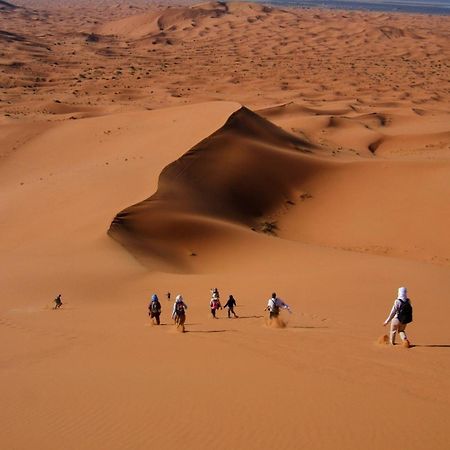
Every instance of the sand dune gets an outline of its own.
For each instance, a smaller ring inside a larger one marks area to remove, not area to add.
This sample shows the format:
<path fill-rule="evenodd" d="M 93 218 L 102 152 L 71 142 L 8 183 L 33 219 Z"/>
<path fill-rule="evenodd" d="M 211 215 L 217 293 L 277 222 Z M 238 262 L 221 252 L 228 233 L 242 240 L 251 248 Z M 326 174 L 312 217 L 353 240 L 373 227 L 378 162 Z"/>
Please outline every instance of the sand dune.
<path fill-rule="evenodd" d="M 382 449 L 394 442 L 410 450 L 448 450 L 450 411 L 448 306 L 450 245 L 449 233 L 450 161 L 448 75 L 449 17 L 404 14 L 270 8 L 252 4 L 161 5 L 145 1 L 17 0 L 15 9 L 0 1 L 0 337 L 1 448 L 22 450 L 179 449 Z M 407 329 L 413 348 L 385 346 L 383 323 L 400 284 L 408 286 L 414 309 L 414 321 Z M 292 315 L 283 314 L 284 327 L 267 327 L 263 310 L 273 290 L 291 305 Z M 218 286 L 223 300 L 234 294 L 240 319 L 228 319 L 224 310 L 213 321 L 209 311 L 210 288 Z M 189 307 L 185 334 L 174 331 L 167 292 L 183 294 Z M 146 304 L 154 291 L 162 300 L 162 327 L 151 326 Z M 54 312 L 52 299 L 61 292 L 64 306 Z"/>
<path fill-rule="evenodd" d="M 450 220 L 447 204 L 450 193 L 450 185 L 447 181 L 450 169 L 449 162 L 426 163 L 374 162 L 337 162 L 310 154 L 316 147 L 308 142 L 288 134 L 244 107 L 231 116 L 223 127 L 164 169 L 160 176 L 157 191 L 152 197 L 119 213 L 113 222 L 108 233 L 137 255 L 167 259 L 177 267 L 177 254 L 180 267 L 188 267 L 186 260 L 195 256 L 197 260 L 209 242 L 228 235 L 222 221 L 304 242 L 310 242 L 358 251 L 431 261 L 446 265 L 450 264 L 450 239 L 437 240 L 436 235 L 444 237 Z M 342 134 L 348 133 L 347 120 L 333 118 L 328 126 L 338 128 Z M 372 117 L 381 126 L 385 126 L 386 118 Z M 426 226 L 416 218 L 423 215 L 428 218 Z M 351 139 L 355 139 L 354 123 L 350 122 Z M 375 179 L 384 179 L 383 185 L 378 186 Z M 433 234 L 426 233 L 427 227 L 433 227 Z M 404 230 L 399 237 L 398 227 Z M 330 220 L 321 220 L 329 214 Z M 208 258 L 202 264 L 208 266 Z"/>
<path fill-rule="evenodd" d="M 13 117 L 39 117 L 46 116 L 40 105 L 48 103 L 49 96 L 70 104 L 94 105 L 106 108 L 153 108 L 214 100 L 234 100 L 253 109 L 292 102 L 307 108 L 324 108 L 323 102 L 346 102 L 346 108 L 364 108 L 370 113 L 389 104 L 407 108 L 447 111 L 448 18 L 439 16 L 404 15 L 356 12 L 273 9 L 253 4 L 228 3 L 224 6 L 214 2 L 195 6 L 159 7 L 136 2 L 137 8 L 123 2 L 105 10 L 103 4 L 81 4 L 68 9 L 63 1 L 48 5 L 26 1 L 28 16 L 15 11 L 0 14 L 0 29 L 40 43 L 49 49 L 37 53 L 33 46 L 7 46 L 0 57 L 0 85 L 8 88 L 0 103 L 0 111 Z M 402 37 L 390 38 L 388 36 L 403 33 Z M 10 63 L 21 63 L 12 70 Z M 93 34 L 98 40 L 87 40 Z M 157 25 L 159 17 L 163 30 Z"/>
<path fill-rule="evenodd" d="M 165 251 L 164 246 L 179 247 L 185 255 L 190 247 L 194 257 L 202 250 L 201 242 L 209 241 L 206 236 L 211 232 L 216 237 L 226 233 L 213 230 L 216 226 L 223 227 L 219 222 L 205 222 L 205 218 L 212 218 L 260 229 L 265 227 L 264 217 L 295 196 L 295 191 L 299 189 L 300 180 L 307 178 L 315 161 L 302 160 L 304 167 L 297 163 L 300 154 L 310 152 L 313 146 L 309 143 L 287 133 L 244 107 L 231 116 L 222 128 L 198 144 L 179 159 L 165 168 L 160 177 L 156 194 L 147 200 L 123 211 L 116 216 L 109 231 L 110 235 L 128 247 L 134 248 L 140 255 L 145 249 L 151 254 L 162 256 L 175 251 Z"/>
<path fill-rule="evenodd" d="M 160 13 L 149 13 L 122 19 L 105 24 L 95 30 L 100 34 L 110 34 L 127 38 L 137 39 L 147 37 L 151 37 L 167 31 L 172 32 L 180 30 L 185 34 L 188 29 L 201 25 L 204 19 L 219 18 L 230 11 L 227 4 L 223 2 L 212 2 L 190 7 L 174 7 L 164 10 Z"/>
<path fill-rule="evenodd" d="M 8 11 L 9 10 L 13 10 L 17 8 L 14 4 L 1 0 L 0 1 L 0 10 L 4 10 Z"/>
<path fill-rule="evenodd" d="M 326 109 L 322 110 L 309 108 L 293 103 L 259 110 L 261 115 L 273 121 L 288 131 L 307 139 L 323 152 L 337 157 L 346 158 L 357 156 L 369 158 L 376 157 L 392 159 L 406 158 L 447 160 L 449 153 L 448 114 L 445 110 L 419 111 L 397 102 L 387 105 L 382 105 L 374 111 L 372 106 L 361 103 L 356 107 L 348 102 L 336 102 L 336 109 Z"/>

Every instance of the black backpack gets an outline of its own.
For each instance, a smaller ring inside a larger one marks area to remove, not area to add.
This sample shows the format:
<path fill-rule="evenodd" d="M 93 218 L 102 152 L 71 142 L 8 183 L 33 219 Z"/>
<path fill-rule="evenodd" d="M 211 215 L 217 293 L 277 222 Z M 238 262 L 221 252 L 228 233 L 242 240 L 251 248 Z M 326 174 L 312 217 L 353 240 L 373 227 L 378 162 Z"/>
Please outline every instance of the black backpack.
<path fill-rule="evenodd" d="M 176 305 L 175 310 L 176 314 L 180 316 L 185 314 L 185 305 L 181 302 L 177 302 Z"/>
<path fill-rule="evenodd" d="M 151 304 L 151 312 L 155 314 L 155 313 L 159 313 L 161 307 L 159 302 L 157 301 L 153 301 Z"/>
<path fill-rule="evenodd" d="M 400 300 L 401 305 L 400 306 L 398 312 L 397 317 L 400 323 L 405 324 L 411 323 L 413 319 L 412 316 L 412 307 L 409 301 L 409 300 L 404 301 Z"/>

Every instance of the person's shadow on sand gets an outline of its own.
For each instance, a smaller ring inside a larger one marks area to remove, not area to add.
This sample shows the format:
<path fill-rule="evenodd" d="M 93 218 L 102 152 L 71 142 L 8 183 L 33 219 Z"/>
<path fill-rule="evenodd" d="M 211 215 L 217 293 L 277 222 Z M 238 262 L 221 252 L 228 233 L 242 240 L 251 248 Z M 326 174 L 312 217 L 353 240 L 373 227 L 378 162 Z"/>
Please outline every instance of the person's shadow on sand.
<path fill-rule="evenodd" d="M 219 333 L 230 332 L 234 332 L 237 330 L 185 330 L 185 333 Z"/>
<path fill-rule="evenodd" d="M 417 347 L 418 349 L 419 347 L 426 348 L 450 348 L 450 344 L 411 344 L 411 348 Z"/>
<path fill-rule="evenodd" d="M 253 315 L 249 316 L 240 316 L 237 318 L 242 319 L 258 319 L 263 317 L 265 316 L 259 315 Z"/>

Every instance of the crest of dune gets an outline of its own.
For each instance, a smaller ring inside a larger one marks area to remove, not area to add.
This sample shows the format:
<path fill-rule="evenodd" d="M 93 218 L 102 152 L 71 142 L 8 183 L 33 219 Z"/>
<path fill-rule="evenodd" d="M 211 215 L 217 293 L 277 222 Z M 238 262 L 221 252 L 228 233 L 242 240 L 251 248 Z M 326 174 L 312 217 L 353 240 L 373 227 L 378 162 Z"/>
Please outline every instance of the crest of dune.
<path fill-rule="evenodd" d="M 292 194 L 317 165 L 324 164 L 308 155 L 315 146 L 288 133 L 246 108 L 242 108 L 231 115 L 224 126 L 192 148 L 180 158 L 167 166 L 160 175 L 157 192 L 147 200 L 132 206 L 117 214 L 110 227 L 109 234 L 133 252 L 164 255 L 184 252 L 183 248 L 197 248 L 208 234 L 211 238 L 223 234 L 224 223 L 254 228 L 268 214 L 278 209 Z"/>

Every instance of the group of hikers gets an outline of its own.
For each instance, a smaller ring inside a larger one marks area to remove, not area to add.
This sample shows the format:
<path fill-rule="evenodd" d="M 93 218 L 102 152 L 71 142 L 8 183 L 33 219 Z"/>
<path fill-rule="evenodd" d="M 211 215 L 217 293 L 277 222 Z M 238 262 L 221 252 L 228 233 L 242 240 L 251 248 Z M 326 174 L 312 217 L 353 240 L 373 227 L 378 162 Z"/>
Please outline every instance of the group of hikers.
<path fill-rule="evenodd" d="M 183 296 L 180 294 L 176 296 L 175 301 L 173 305 L 172 314 L 172 318 L 177 327 L 181 328 L 184 332 L 184 325 L 186 318 L 186 311 L 188 307 L 184 301 Z M 149 315 L 156 325 L 160 325 L 160 317 L 162 309 L 161 304 L 157 295 L 153 294 L 151 298 L 151 301 L 148 307 Z M 171 295 L 168 291 L 167 296 L 168 300 L 170 300 Z"/>
<path fill-rule="evenodd" d="M 405 347 L 410 347 L 410 343 L 405 332 L 406 327 L 408 323 L 412 322 L 412 308 L 411 303 L 407 295 L 407 289 L 401 286 L 398 290 L 398 295 L 388 316 L 383 325 L 385 326 L 390 323 L 390 335 L 387 339 L 391 345 L 395 345 L 396 336 L 398 333 Z M 264 311 L 268 311 L 268 318 L 270 321 L 277 320 L 280 314 L 281 310 L 285 309 L 291 314 L 291 308 L 273 292 Z M 172 318 L 177 326 L 182 328 L 183 332 L 186 319 L 186 314 L 187 306 L 183 299 L 182 295 L 177 295 L 172 310 Z M 162 308 L 157 295 L 153 293 L 149 307 L 149 315 L 154 321 L 156 325 L 160 325 L 160 317 Z M 211 299 L 209 304 L 212 318 L 217 319 L 217 311 L 222 308 L 219 291 L 216 287 L 211 290 Z M 223 307 L 228 309 L 227 314 L 229 319 L 233 315 L 234 319 L 238 317 L 234 310 L 237 304 L 232 294 Z M 171 294 L 167 292 L 167 299 L 170 300 Z"/>
<path fill-rule="evenodd" d="M 234 317 L 235 318 L 239 318 L 238 317 L 234 310 L 237 305 L 235 298 L 231 294 L 223 307 L 220 301 L 220 295 L 217 288 L 213 288 L 211 291 L 211 299 L 209 305 L 212 318 L 217 319 L 217 311 L 226 308 L 228 318 Z M 290 306 L 277 297 L 276 293 L 273 293 L 264 311 L 269 311 L 269 319 L 274 319 L 278 317 L 282 309 L 286 309 L 291 314 Z M 148 307 L 149 315 L 158 326 L 160 323 L 160 317 L 162 308 L 157 294 L 153 294 L 150 303 Z M 175 302 L 173 306 L 172 317 L 175 320 L 181 316 L 185 319 L 185 310 L 188 308 L 183 299 L 182 295 L 177 295 Z M 171 297 L 170 291 L 166 294 L 169 301 Z"/>
<path fill-rule="evenodd" d="M 390 334 L 387 340 L 391 345 L 395 345 L 397 333 L 400 337 L 404 347 L 410 348 L 410 344 L 405 331 L 407 324 L 411 323 L 413 310 L 408 296 L 406 287 L 399 287 L 398 293 L 391 310 L 383 325 L 385 326 L 390 323 Z M 264 311 L 268 311 L 268 319 L 275 322 L 279 317 L 281 310 L 285 309 L 291 314 L 291 308 L 273 292 Z M 184 331 L 184 326 L 186 319 L 186 311 L 188 307 L 184 301 L 183 297 L 180 293 L 175 299 L 172 310 L 172 318 L 177 327 Z M 160 325 L 160 319 L 162 307 L 157 294 L 153 294 L 150 303 L 148 307 L 149 315 L 156 325 Z M 217 319 L 217 311 L 222 308 L 219 291 L 216 287 L 211 290 L 211 299 L 209 305 L 212 318 Z M 239 318 L 233 309 L 238 305 L 232 294 L 228 299 L 224 306 L 227 310 L 228 318 Z M 63 305 L 60 293 L 54 300 L 55 305 L 52 309 L 58 309 Z M 171 300 L 171 295 L 169 291 L 167 294 L 167 300 Z"/>
<path fill-rule="evenodd" d="M 213 318 L 217 319 L 216 313 L 218 309 L 222 309 L 222 306 L 220 302 L 220 295 L 218 290 L 219 289 L 215 288 L 211 290 L 211 295 L 210 306 L 211 314 Z M 238 318 L 233 308 L 237 305 L 233 295 L 229 295 L 229 299 L 224 306 L 224 308 L 228 308 L 228 318 L 231 318 L 231 314 L 236 318 Z"/>
<path fill-rule="evenodd" d="M 181 294 L 176 296 L 176 297 L 172 310 L 172 318 L 177 326 L 181 328 L 184 332 L 184 325 L 186 318 L 186 314 L 187 306 Z M 149 315 L 156 325 L 160 325 L 160 318 L 162 307 L 157 294 L 153 294 L 150 303 L 148 307 Z M 212 288 L 211 293 L 210 308 L 211 314 L 214 319 L 218 318 L 216 314 L 217 310 L 222 309 L 222 306 L 220 302 L 220 295 L 217 288 Z M 237 302 L 231 294 L 224 307 L 228 309 L 228 319 L 233 315 L 235 319 L 238 317 L 234 310 Z M 170 291 L 166 294 L 169 301 L 171 297 Z"/>

